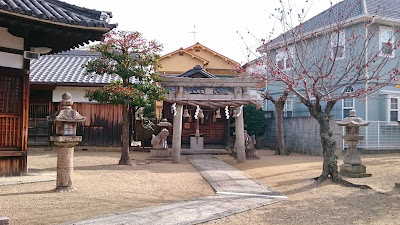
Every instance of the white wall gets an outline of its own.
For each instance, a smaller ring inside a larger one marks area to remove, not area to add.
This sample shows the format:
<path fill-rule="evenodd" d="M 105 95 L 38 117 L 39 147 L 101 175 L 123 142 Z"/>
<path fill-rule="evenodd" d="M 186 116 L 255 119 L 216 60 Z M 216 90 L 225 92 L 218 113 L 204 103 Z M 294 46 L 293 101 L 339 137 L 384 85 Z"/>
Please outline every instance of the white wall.
<path fill-rule="evenodd" d="M 56 87 L 56 88 L 53 92 L 53 97 L 52 95 L 53 102 L 59 102 L 62 100 L 62 96 L 65 92 L 69 92 L 72 96 L 72 100 L 75 102 L 90 102 L 88 99 L 84 98 L 85 90 L 95 90 L 99 88 L 97 87 L 81 87 L 63 86 L 59 86 L 61 87 Z M 93 101 L 91 102 L 95 102 L 97 101 Z"/>
<path fill-rule="evenodd" d="M 3 47 L 14 49 L 23 50 L 24 48 L 24 39 L 19 37 L 14 36 L 9 33 L 8 32 L 7 28 L 1 27 L 0 28 L 0 46 Z M 10 53 L 0 52 L 0 66 L 13 68 L 22 69 L 23 67 L 23 55 L 15 54 Z"/>

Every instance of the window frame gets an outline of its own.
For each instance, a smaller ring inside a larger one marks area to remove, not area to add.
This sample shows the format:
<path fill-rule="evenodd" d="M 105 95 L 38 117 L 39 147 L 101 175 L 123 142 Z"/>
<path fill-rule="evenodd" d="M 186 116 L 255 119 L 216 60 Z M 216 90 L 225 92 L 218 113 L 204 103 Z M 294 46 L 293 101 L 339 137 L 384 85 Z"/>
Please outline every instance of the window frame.
<path fill-rule="evenodd" d="M 346 54 L 346 39 L 345 30 L 340 30 L 337 34 L 337 32 L 332 33 L 330 37 L 331 43 L 331 58 L 337 60 L 344 59 Z M 341 47 L 339 46 L 343 46 L 343 53 L 341 57 L 334 57 L 334 50 L 333 52 L 334 47 Z M 337 46 L 335 41 L 338 33 L 339 33 L 339 39 L 337 43 Z M 340 38 L 342 34 L 343 36 L 343 38 L 341 40 Z"/>
<path fill-rule="evenodd" d="M 396 95 L 388 95 L 387 105 L 388 103 L 387 112 L 388 110 L 387 118 L 388 124 L 393 124 L 397 125 L 399 120 L 400 114 L 400 109 L 399 105 L 400 101 L 400 96 Z M 397 121 L 392 121 L 391 118 L 391 112 L 394 112 L 397 111 Z M 392 99 L 396 99 L 397 101 L 397 109 L 392 109 L 392 105 L 391 101 Z"/>
<path fill-rule="evenodd" d="M 348 97 L 350 98 L 342 99 L 342 118 L 345 118 L 345 114 L 344 111 L 346 110 L 350 110 L 355 109 L 355 98 L 353 97 Z M 346 86 L 343 92 L 348 93 L 354 92 L 354 88 L 351 86 L 347 87 Z M 351 105 L 353 106 L 349 107 L 351 106 L 345 106 L 345 101 L 349 101 L 350 102 L 351 100 Z M 350 89 L 352 90 L 349 90 Z"/>
<path fill-rule="evenodd" d="M 395 40 L 394 33 L 394 29 L 391 27 L 384 26 L 380 26 L 379 29 L 379 56 L 384 57 L 388 57 L 393 58 L 395 57 L 394 50 L 394 38 Z M 392 36 L 391 37 L 390 42 L 392 46 L 392 50 L 391 54 L 389 54 L 383 53 L 382 48 L 382 32 L 384 31 L 390 31 Z"/>
<path fill-rule="evenodd" d="M 293 99 L 291 98 L 287 98 L 284 106 L 284 117 L 293 117 Z"/>
<path fill-rule="evenodd" d="M 275 62 L 278 69 L 285 71 L 292 70 L 294 66 L 294 47 L 292 46 L 288 46 L 286 50 L 277 50 Z M 283 67 L 281 69 L 279 66 L 279 62 L 281 62 L 283 63 Z M 293 66 L 289 67 L 288 66 L 288 62 Z M 290 62 L 290 59 L 292 59 L 292 62 Z M 289 58 L 289 54 L 291 55 Z"/>

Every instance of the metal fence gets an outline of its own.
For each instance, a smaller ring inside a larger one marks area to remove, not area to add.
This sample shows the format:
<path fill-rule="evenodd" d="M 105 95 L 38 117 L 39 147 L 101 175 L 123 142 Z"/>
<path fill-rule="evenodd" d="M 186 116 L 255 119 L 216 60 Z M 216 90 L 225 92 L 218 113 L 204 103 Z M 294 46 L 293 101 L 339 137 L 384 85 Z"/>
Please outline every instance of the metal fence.
<path fill-rule="evenodd" d="M 384 121 L 368 121 L 371 123 L 365 127 L 360 127 L 360 135 L 364 136 L 364 139 L 358 144 L 358 148 L 364 150 L 400 150 L 400 126 L 396 123 L 391 123 Z M 344 143 L 343 148 L 347 148 L 347 144 Z M 345 132 L 344 127 L 343 129 L 343 135 Z"/>

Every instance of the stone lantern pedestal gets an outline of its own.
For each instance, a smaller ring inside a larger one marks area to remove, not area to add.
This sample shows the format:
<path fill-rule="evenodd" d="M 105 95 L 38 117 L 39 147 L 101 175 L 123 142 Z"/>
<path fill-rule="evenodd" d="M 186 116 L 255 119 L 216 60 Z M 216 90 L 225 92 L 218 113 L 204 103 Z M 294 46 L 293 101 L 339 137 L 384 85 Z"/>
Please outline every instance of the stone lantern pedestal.
<path fill-rule="evenodd" d="M 73 162 L 73 158 L 74 148 L 78 143 L 82 141 L 82 136 L 76 136 L 76 128 L 77 122 L 83 122 L 86 118 L 82 116 L 76 111 L 72 109 L 73 101 L 72 102 L 72 96 L 67 92 L 62 95 L 62 102 L 61 100 L 62 109 L 57 112 L 53 115 L 48 117 L 48 121 L 54 122 L 56 131 L 56 136 L 51 136 L 50 139 L 54 144 L 54 145 L 58 147 L 57 152 L 57 172 L 56 191 L 73 191 L 75 190 L 72 184 Z"/>
<path fill-rule="evenodd" d="M 340 165 L 340 175 L 356 178 L 368 177 L 372 174 L 367 174 L 365 165 L 362 165 L 362 160 L 361 162 L 360 154 L 357 147 L 358 143 L 365 137 L 359 135 L 359 126 L 368 126 L 369 123 L 356 116 L 355 110 L 350 110 L 350 116 L 343 119 L 336 123 L 340 126 L 346 126 L 346 134 L 342 136 L 348 145 L 348 148 L 345 154 L 342 165 Z"/>

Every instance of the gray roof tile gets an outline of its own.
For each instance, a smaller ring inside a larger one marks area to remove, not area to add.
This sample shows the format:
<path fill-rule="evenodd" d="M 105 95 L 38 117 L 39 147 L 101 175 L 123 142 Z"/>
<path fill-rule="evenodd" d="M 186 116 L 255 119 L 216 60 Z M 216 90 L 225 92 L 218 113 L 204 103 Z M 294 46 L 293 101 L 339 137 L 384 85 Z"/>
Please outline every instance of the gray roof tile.
<path fill-rule="evenodd" d="M 280 35 L 269 43 L 266 45 L 277 43 L 284 40 L 284 35 L 289 39 L 293 34 L 293 30 L 296 35 L 308 33 L 312 32 L 329 25 L 334 24 L 337 22 L 341 22 L 355 18 L 359 16 L 363 15 L 363 0 L 344 0 L 306 21 L 292 30 Z M 380 16 L 385 18 L 390 19 L 400 20 L 400 0 L 365 0 L 367 10 L 365 15 L 374 16 Z M 262 50 L 263 46 L 258 49 Z"/>
<path fill-rule="evenodd" d="M 196 65 L 195 67 L 185 72 L 178 76 L 179 77 L 191 77 L 195 75 L 200 76 L 203 78 L 217 78 L 216 76 L 204 70 L 200 65 Z"/>
<path fill-rule="evenodd" d="M 66 24 L 78 25 L 88 27 L 99 27 L 114 28 L 117 26 L 114 24 L 109 24 L 104 18 L 108 17 L 112 17 L 111 12 L 104 12 L 80 7 L 56 0 L 0 0 L 0 12 L 5 11 L 37 18 L 43 20 L 58 22 Z"/>
<path fill-rule="evenodd" d="M 93 60 L 99 57 L 101 55 L 98 53 L 92 53 L 88 51 L 82 50 L 74 50 L 52 55 L 45 55 L 41 56 L 39 60 L 31 60 L 31 66 L 30 81 L 33 83 L 55 83 L 59 84 L 68 83 L 76 83 L 81 85 L 90 84 L 107 84 L 113 81 L 119 80 L 118 76 L 109 75 L 99 76 L 101 75 L 88 76 L 84 75 L 85 70 L 81 65 L 86 65 L 89 61 Z"/>

